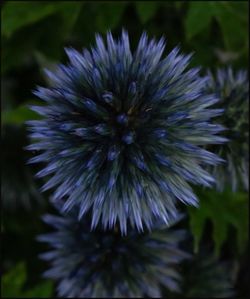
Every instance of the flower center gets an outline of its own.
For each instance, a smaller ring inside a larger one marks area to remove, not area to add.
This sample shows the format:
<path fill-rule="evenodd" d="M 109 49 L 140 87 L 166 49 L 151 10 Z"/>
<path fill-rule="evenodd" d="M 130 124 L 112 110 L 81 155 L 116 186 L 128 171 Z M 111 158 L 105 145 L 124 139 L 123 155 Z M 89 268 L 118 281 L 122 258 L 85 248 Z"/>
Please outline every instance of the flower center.
<path fill-rule="evenodd" d="M 128 113 L 121 113 L 116 116 L 115 121 L 117 125 L 117 134 L 122 142 L 126 144 L 130 144 L 134 142 L 135 136 L 134 130 L 131 129 L 129 125 L 131 125 L 130 117 L 126 114 Z"/>
<path fill-rule="evenodd" d="M 128 116 L 124 113 L 120 114 L 116 117 L 116 119 L 117 123 L 123 126 L 127 126 L 129 121 L 129 120 Z"/>

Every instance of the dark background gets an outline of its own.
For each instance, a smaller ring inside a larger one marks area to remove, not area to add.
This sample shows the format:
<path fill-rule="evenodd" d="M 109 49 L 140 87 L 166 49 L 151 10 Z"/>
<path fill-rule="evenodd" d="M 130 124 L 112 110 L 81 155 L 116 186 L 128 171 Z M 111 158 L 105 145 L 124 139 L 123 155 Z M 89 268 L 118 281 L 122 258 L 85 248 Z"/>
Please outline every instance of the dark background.
<path fill-rule="evenodd" d="M 51 297 L 54 293 L 53 283 L 41 278 L 41 274 L 48 266 L 38 259 L 38 254 L 45 250 L 46 246 L 35 241 L 37 235 L 45 232 L 49 229 L 41 222 L 41 215 L 51 210 L 48 201 L 49 193 L 40 194 L 41 180 L 34 179 L 35 168 L 25 164 L 30 155 L 22 149 L 28 142 L 24 121 L 38 117 L 28 109 L 27 104 L 37 102 L 32 93 L 36 85 L 45 85 L 46 81 L 42 71 L 44 67 L 53 70 L 57 62 L 67 62 L 63 47 L 70 46 L 79 49 L 93 45 L 95 32 L 105 34 L 107 30 L 111 30 L 114 36 L 118 36 L 123 28 L 129 32 L 132 49 L 136 46 L 141 33 L 145 30 L 149 36 L 159 38 L 163 35 L 167 39 L 166 53 L 178 44 L 184 53 L 193 52 L 192 66 L 202 65 L 203 70 L 232 65 L 234 69 L 247 68 L 248 62 L 248 3 L 240 1 L 211 1 L 165 2 L 151 1 L 82 2 L 66 1 L 50 2 L 6 1 L 1 8 L 2 21 L 1 32 L 1 57 L 2 141 L 2 218 L 1 227 L 3 244 L 2 253 L 2 297 Z M 200 193 L 201 206 L 199 210 L 188 208 L 182 208 L 189 214 L 184 226 L 189 229 L 192 236 L 190 248 L 200 254 L 204 247 L 220 262 L 226 260 L 230 265 L 230 273 L 238 295 L 245 296 L 247 291 L 248 268 L 246 264 L 248 260 L 247 252 L 248 230 L 248 209 L 247 194 L 243 192 L 233 193 L 229 190 L 223 193 L 205 190 Z"/>

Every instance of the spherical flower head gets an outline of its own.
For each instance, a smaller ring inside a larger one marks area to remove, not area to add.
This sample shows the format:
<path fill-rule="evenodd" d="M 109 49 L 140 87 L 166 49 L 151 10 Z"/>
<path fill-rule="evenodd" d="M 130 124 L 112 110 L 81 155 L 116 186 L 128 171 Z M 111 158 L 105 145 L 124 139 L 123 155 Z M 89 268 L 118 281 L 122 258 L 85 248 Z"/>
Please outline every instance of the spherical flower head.
<path fill-rule="evenodd" d="M 84 219 L 79 220 L 76 212 L 71 210 L 68 214 L 59 216 L 45 215 L 43 219 L 57 230 L 55 231 L 38 237 L 39 241 L 47 242 L 52 248 L 52 250 L 41 255 L 41 258 L 51 263 L 51 268 L 43 274 L 45 277 L 54 279 L 58 283 L 57 292 L 60 297 L 89 298 L 95 298 L 142 297 L 146 296 L 150 298 L 161 296 L 161 289 L 163 286 L 171 291 L 178 292 L 181 278 L 176 268 L 182 260 L 190 256 L 179 248 L 179 242 L 185 238 L 186 232 L 182 230 L 177 230 L 173 228 L 166 228 L 166 225 L 158 225 L 153 232 L 145 232 L 140 234 L 137 230 L 129 230 L 126 238 L 120 234 L 119 229 L 115 230 L 108 230 L 104 231 L 98 227 L 94 231 L 90 231 L 90 222 L 86 216 Z"/>
<path fill-rule="evenodd" d="M 125 234 L 128 222 L 139 230 L 151 227 L 154 218 L 162 219 L 167 223 L 170 218 L 176 214 L 176 203 L 181 202 L 196 206 L 197 200 L 188 182 L 210 186 L 214 179 L 204 169 L 204 164 L 215 164 L 220 161 L 219 157 L 199 147 L 208 144 L 224 142 L 225 138 L 215 135 L 222 130 L 221 126 L 210 123 L 210 118 L 218 115 L 218 111 L 207 108 L 218 100 L 212 95 L 205 95 L 203 90 L 206 79 L 199 76 L 199 68 L 187 70 L 191 55 L 181 55 L 178 48 L 173 49 L 165 58 L 161 59 L 165 46 L 163 38 L 158 42 L 149 39 L 145 33 L 141 37 L 137 48 L 132 55 L 127 34 L 124 30 L 117 41 L 108 32 L 106 44 L 100 36 L 96 35 L 96 45 L 89 51 L 85 49 L 80 53 L 73 49 L 66 49 L 70 62 L 68 66 L 60 65 L 55 73 L 47 72 L 53 85 L 48 88 L 38 88 L 35 94 L 46 102 L 46 106 L 36 106 L 32 108 L 44 117 L 43 120 L 29 122 L 31 136 L 38 142 L 31 145 L 28 149 L 43 151 L 30 162 L 45 162 L 47 166 L 37 176 L 53 175 L 42 190 L 55 187 L 54 200 L 65 198 L 64 212 L 76 205 L 79 207 L 79 219 L 89 210 L 92 210 L 92 228 L 101 222 L 104 228 L 114 227 L 117 221 Z"/>
<path fill-rule="evenodd" d="M 247 72 L 243 70 L 238 71 L 234 71 L 229 67 L 222 69 L 218 69 L 215 77 L 210 71 L 206 89 L 208 93 L 214 92 L 220 100 L 216 105 L 216 108 L 220 109 L 224 109 L 224 113 L 215 120 L 217 121 L 227 128 L 224 134 L 230 141 L 227 143 L 213 146 L 212 150 L 227 162 L 212 168 L 212 172 L 216 180 L 216 186 L 218 190 L 222 191 L 226 185 L 231 186 L 232 190 L 235 191 L 240 187 L 248 191 L 249 179 L 249 85 Z"/>

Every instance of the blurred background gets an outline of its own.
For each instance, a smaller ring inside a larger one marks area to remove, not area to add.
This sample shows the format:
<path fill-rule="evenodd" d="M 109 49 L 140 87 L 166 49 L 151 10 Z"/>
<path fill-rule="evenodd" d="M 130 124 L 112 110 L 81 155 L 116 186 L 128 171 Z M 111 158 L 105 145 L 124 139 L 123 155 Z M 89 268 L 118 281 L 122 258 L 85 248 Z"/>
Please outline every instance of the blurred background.
<path fill-rule="evenodd" d="M 213 69 L 231 64 L 235 70 L 248 67 L 248 2 L 238 1 L 190 1 L 162 2 L 158 1 L 90 2 L 86 1 L 82 2 L 67 1 L 49 2 L 7 1 L 2 5 L 1 56 L 1 94 L 2 170 L 1 174 L 2 186 L 1 202 L 2 212 L 1 232 L 3 241 L 2 252 L 2 297 L 47 298 L 54 295 L 54 286 L 51 281 L 45 280 L 40 276 L 48 266 L 38 258 L 38 254 L 44 251 L 46 246 L 35 241 L 36 236 L 49 230 L 40 217 L 52 209 L 48 204 L 49 192 L 41 194 L 39 190 L 43 182 L 34 178 L 36 167 L 25 164 L 31 154 L 22 149 L 30 142 L 26 135 L 25 121 L 37 118 L 37 115 L 28 109 L 27 104 L 39 102 L 31 92 L 37 85 L 47 85 L 43 73 L 43 67 L 53 70 L 57 62 L 66 62 L 64 47 L 71 46 L 79 50 L 93 45 L 95 33 L 105 34 L 107 30 L 111 30 L 114 36 L 118 36 L 123 28 L 129 32 L 132 49 L 135 47 L 142 32 L 146 31 L 150 37 L 165 37 L 167 41 L 166 52 L 179 45 L 184 53 L 193 52 L 192 66 L 200 66 Z M 248 207 L 247 194 L 243 192 L 233 193 L 229 191 L 218 193 L 214 191 L 200 191 L 201 206 L 199 210 L 183 207 L 188 216 L 184 226 L 190 230 L 191 242 L 185 245 L 199 257 L 208 254 L 216 259 L 217 267 L 226 261 L 229 270 L 227 272 L 239 297 L 244 298 L 248 292 L 249 270 L 248 265 Z M 184 291 L 195 275 L 184 266 L 183 271 L 185 277 Z M 218 284 L 223 282 L 218 279 Z"/>

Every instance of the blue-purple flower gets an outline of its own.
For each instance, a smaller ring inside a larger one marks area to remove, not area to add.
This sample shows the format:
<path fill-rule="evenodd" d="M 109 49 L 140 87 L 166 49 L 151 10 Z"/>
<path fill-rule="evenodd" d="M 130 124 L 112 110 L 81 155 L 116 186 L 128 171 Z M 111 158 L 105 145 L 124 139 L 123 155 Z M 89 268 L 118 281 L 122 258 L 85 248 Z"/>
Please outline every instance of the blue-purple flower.
<path fill-rule="evenodd" d="M 122 232 L 126 234 L 127 223 L 140 230 L 151 227 L 154 219 L 160 219 L 167 223 L 171 217 L 176 216 L 176 204 L 180 202 L 196 206 L 198 201 L 188 183 L 209 186 L 215 181 L 204 168 L 205 164 L 214 165 L 221 161 L 216 155 L 205 150 L 203 145 L 224 143 L 225 138 L 216 136 L 224 127 L 210 123 L 211 118 L 219 115 L 222 110 L 209 108 L 218 101 L 213 94 L 208 95 L 203 91 L 207 80 L 199 75 L 199 68 L 187 69 L 191 56 L 180 54 L 179 48 L 175 48 L 166 56 L 162 58 L 165 46 L 163 37 L 158 42 L 154 39 L 149 40 L 146 34 L 142 34 L 137 49 L 131 53 L 127 32 L 123 31 L 121 37 L 116 40 L 108 33 L 106 42 L 97 34 L 96 45 L 89 50 L 84 49 L 81 53 L 71 48 L 66 50 L 70 61 L 68 65 L 59 65 L 55 73 L 47 72 L 52 83 L 49 88 L 38 87 L 35 94 L 47 104 L 43 106 L 35 106 L 31 108 L 44 117 L 43 120 L 28 122 L 34 142 L 28 149 L 41 152 L 31 162 L 45 162 L 47 166 L 38 173 L 38 177 L 52 175 L 42 190 L 55 189 L 54 200 L 64 199 L 65 203 L 62 211 L 68 211 L 74 206 L 78 206 L 80 219 L 89 209 L 92 213 L 92 229 L 101 221 L 104 228 L 112 228 L 118 223 Z"/>
<path fill-rule="evenodd" d="M 206 89 L 208 93 L 214 92 L 220 100 L 216 105 L 216 108 L 220 109 L 220 108 L 224 109 L 224 113 L 215 120 L 227 128 L 224 134 L 230 141 L 227 143 L 214 146 L 210 149 L 224 159 L 227 162 L 213 167 L 211 171 L 216 179 L 216 188 L 221 191 L 228 185 L 234 191 L 241 188 L 248 190 L 249 186 L 249 84 L 247 72 L 246 70 L 233 71 L 230 67 L 222 69 L 218 69 L 215 76 L 210 71 Z"/>
<path fill-rule="evenodd" d="M 95 230 L 90 231 L 90 221 L 89 217 L 79 220 L 76 209 L 72 209 L 69 213 L 58 216 L 48 214 L 43 217 L 44 221 L 52 226 L 56 231 L 39 236 L 37 240 L 49 243 L 51 251 L 41 254 L 41 258 L 50 263 L 50 269 L 45 272 L 44 276 L 52 279 L 57 282 L 57 293 L 59 297 L 92 298 L 148 297 L 153 298 L 161 296 L 163 287 L 171 291 L 176 292 L 180 291 L 180 286 L 181 276 L 178 272 L 178 264 L 184 259 L 188 258 L 189 254 L 180 249 L 179 244 L 186 237 L 186 232 L 180 229 L 166 228 L 165 224 L 156 224 L 153 232 L 149 232 L 139 233 L 138 231 L 129 229 L 126 237 L 122 236 L 118 228 L 104 231 L 99 225 Z M 180 218 L 174 220 L 170 225 L 174 225 Z"/>

